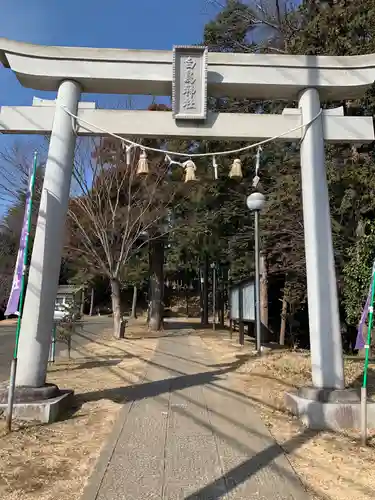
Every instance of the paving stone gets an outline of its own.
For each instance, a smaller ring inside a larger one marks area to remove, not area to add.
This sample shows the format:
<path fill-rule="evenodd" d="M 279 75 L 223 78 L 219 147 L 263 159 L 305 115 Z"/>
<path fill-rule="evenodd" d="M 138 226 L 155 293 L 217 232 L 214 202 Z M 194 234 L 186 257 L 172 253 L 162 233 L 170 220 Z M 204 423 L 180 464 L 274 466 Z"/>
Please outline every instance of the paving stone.
<path fill-rule="evenodd" d="M 231 375 L 224 366 L 216 366 L 207 348 L 198 336 L 183 334 L 159 339 L 158 347 L 146 373 L 145 380 L 128 391 L 126 407 L 121 413 L 122 422 L 118 422 L 120 430 L 109 457 L 103 454 L 93 475 L 94 481 L 88 486 L 84 500 L 232 500 L 308 500 L 308 496 L 283 453 L 282 449 L 276 444 L 249 400 L 234 391 L 231 384 Z"/>

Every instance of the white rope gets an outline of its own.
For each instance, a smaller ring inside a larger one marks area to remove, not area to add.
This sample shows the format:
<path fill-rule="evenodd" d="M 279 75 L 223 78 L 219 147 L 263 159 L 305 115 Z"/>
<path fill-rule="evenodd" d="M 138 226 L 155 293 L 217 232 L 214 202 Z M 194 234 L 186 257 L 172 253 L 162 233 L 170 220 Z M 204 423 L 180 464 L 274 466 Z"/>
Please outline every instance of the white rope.
<path fill-rule="evenodd" d="M 192 158 L 195 157 L 207 157 L 227 155 L 232 155 L 255 148 L 283 137 L 295 131 L 309 127 L 322 113 L 323 109 L 320 109 L 319 113 L 308 122 L 288 130 L 281 134 L 263 140 L 259 142 L 242 147 L 237 149 L 210 153 L 184 153 L 154 148 L 140 144 L 108 131 L 79 117 L 71 112 L 64 106 L 59 105 L 65 112 L 79 123 L 87 125 L 91 129 L 85 129 L 90 131 L 93 128 L 104 134 L 120 140 L 131 146 L 140 148 L 147 151 L 151 151 L 161 153 L 168 155 Z"/>

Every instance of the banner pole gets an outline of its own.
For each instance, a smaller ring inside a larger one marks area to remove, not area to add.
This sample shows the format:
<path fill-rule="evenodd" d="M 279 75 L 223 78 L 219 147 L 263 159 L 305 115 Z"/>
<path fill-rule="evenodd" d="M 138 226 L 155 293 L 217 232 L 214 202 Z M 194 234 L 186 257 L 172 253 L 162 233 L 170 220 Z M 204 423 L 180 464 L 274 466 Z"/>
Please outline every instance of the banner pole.
<path fill-rule="evenodd" d="M 368 372 L 369 358 L 371 346 L 371 337 L 373 322 L 374 305 L 375 295 L 375 260 L 372 267 L 371 286 L 371 296 L 368 309 L 368 327 L 367 338 L 365 346 L 365 359 L 363 375 L 363 382 L 361 390 L 361 441 L 364 446 L 367 442 L 367 382 Z"/>
<path fill-rule="evenodd" d="M 26 232 L 25 236 L 22 274 L 19 299 L 19 311 L 16 330 L 15 344 L 11 366 L 10 375 L 8 394 L 7 410 L 6 415 L 6 427 L 8 432 L 11 432 L 14 400 L 15 384 L 17 368 L 19 339 L 21 326 L 23 304 L 24 300 L 25 290 L 26 272 L 28 256 L 28 246 L 32 215 L 32 202 L 35 180 L 37 164 L 37 151 L 34 154 L 32 170 L 28 188 L 29 192 L 29 198 L 25 208 L 27 216 L 26 225 Z M 21 240 L 20 245 L 23 244 Z"/>

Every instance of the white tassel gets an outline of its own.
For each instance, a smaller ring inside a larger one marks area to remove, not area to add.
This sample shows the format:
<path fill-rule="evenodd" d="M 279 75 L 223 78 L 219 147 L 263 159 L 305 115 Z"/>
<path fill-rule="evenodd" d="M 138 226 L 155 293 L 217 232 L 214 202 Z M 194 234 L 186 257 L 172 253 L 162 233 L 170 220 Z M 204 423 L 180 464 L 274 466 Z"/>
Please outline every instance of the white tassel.
<path fill-rule="evenodd" d="M 258 176 L 260 165 L 260 161 L 261 157 L 262 147 L 260 146 L 258 146 L 256 156 L 256 160 L 255 175 Z"/>
<path fill-rule="evenodd" d="M 126 155 L 126 163 L 128 167 L 130 166 L 131 162 L 131 152 L 133 148 L 133 145 L 130 144 L 125 147 Z"/>
<path fill-rule="evenodd" d="M 253 179 L 253 183 L 252 184 L 254 188 L 258 188 L 257 187 L 260 181 L 259 172 L 260 167 L 260 163 L 262 148 L 261 146 L 258 146 L 256 156 L 255 176 Z"/>
<path fill-rule="evenodd" d="M 214 179 L 217 180 L 218 178 L 218 165 L 216 159 L 215 155 L 214 157 L 213 155 L 212 165 L 213 163 L 214 175 Z"/>

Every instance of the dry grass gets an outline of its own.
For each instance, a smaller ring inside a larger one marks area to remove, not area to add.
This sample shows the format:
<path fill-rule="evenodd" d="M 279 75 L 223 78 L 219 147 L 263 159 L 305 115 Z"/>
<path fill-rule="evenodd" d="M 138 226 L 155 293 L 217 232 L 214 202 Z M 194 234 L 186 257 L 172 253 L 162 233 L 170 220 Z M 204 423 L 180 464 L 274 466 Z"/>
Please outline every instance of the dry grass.
<path fill-rule="evenodd" d="M 310 359 L 308 353 L 301 353 L 285 351 L 273 351 L 261 358 L 253 358 L 247 361 L 237 369 L 233 378 L 233 386 L 250 398 L 260 411 L 270 431 L 278 443 L 282 445 L 295 469 L 309 489 L 320 498 L 332 500 L 369 500 L 375 497 L 375 428 L 370 435 L 370 446 L 366 448 L 359 445 L 357 431 L 338 433 L 323 432 L 309 435 L 310 439 L 301 441 L 300 446 L 296 449 L 290 445 L 290 441 L 300 435 L 304 431 L 298 420 L 289 414 L 284 405 L 284 395 L 285 391 L 311 383 Z M 226 340 L 202 336 L 204 341 L 219 362 L 229 362 L 239 360 L 236 356 L 242 351 Z M 363 364 L 353 360 L 346 360 L 345 366 L 347 384 L 359 385 L 361 378 Z M 375 391 L 375 376 L 370 378 L 370 387 Z"/>
<path fill-rule="evenodd" d="M 74 389 L 77 396 L 78 407 L 76 412 L 59 422 L 49 425 L 25 424 L 15 423 L 12 435 L 6 435 L 4 427 L 0 428 L 0 499 L 5 500 L 74 500 L 78 499 L 95 463 L 105 439 L 110 432 L 121 404 L 123 388 L 141 379 L 150 358 L 156 346 L 156 340 L 150 339 L 132 341 L 128 340 L 118 341 L 112 340 L 109 335 L 104 335 L 99 342 L 92 342 L 85 345 L 82 357 L 68 362 L 58 362 L 49 369 L 48 381 L 55 383 L 60 387 Z M 132 326 L 136 331 L 139 326 Z"/>
<path fill-rule="evenodd" d="M 102 334 L 100 341 L 86 344 L 80 358 L 55 364 L 49 370 L 49 380 L 64 388 L 69 387 L 75 390 L 79 405 L 76 412 L 64 420 L 48 426 L 16 423 L 14 433 L 8 436 L 0 426 L 0 500 L 78 500 L 118 412 L 125 387 L 140 380 L 156 346 L 157 338 L 139 338 L 149 336 L 142 321 L 130 323 L 126 333 L 128 339 L 123 341 L 113 341 L 110 335 Z M 303 429 L 297 420 L 288 413 L 284 405 L 284 391 L 308 384 L 310 380 L 310 360 L 308 354 L 285 351 L 274 351 L 261 358 L 252 357 L 237 368 L 232 379 L 233 388 L 249 397 L 258 408 L 273 436 L 282 446 L 300 477 L 317 497 L 332 500 L 369 500 L 374 498 L 375 484 L 375 431 L 369 448 L 363 448 L 358 443 L 358 434 L 354 432 L 336 434 L 325 432 L 309 435 L 309 440 L 301 440 L 298 448 L 291 447 L 290 441 L 303 433 Z M 219 332 L 197 331 L 218 363 L 229 362 L 238 362 L 238 354 L 247 353 L 230 343 Z M 345 368 L 348 383 L 359 382 L 363 364 L 347 359 Z M 370 386 L 375 393 L 375 377 L 370 376 Z"/>

